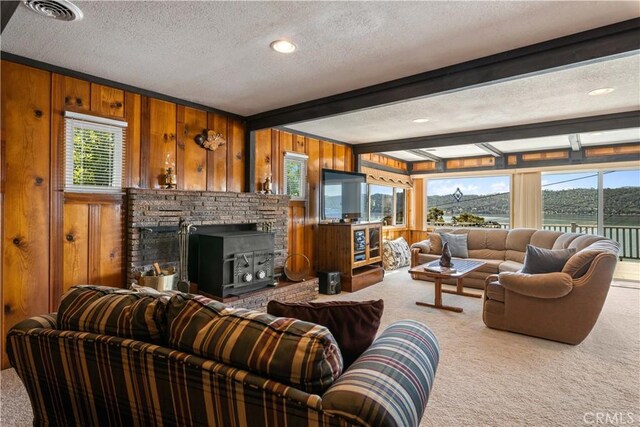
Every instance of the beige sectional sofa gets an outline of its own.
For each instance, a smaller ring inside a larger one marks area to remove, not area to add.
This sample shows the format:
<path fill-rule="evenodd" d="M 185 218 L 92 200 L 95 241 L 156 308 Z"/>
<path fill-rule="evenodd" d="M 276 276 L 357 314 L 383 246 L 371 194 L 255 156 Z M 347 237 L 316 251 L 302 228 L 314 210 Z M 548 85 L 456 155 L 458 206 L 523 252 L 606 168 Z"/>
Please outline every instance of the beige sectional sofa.
<path fill-rule="evenodd" d="M 468 235 L 467 245 L 470 259 L 477 259 L 485 262 L 484 266 L 478 270 L 471 273 L 463 280 L 465 286 L 481 289 L 485 288 L 485 279 L 490 275 L 505 272 L 517 272 L 523 267 L 525 252 L 528 244 L 547 249 L 557 249 L 574 248 L 578 251 L 585 249 L 595 242 L 606 239 L 604 237 L 574 233 L 565 233 L 554 231 L 521 228 L 508 230 L 501 229 L 463 228 L 442 228 L 431 232 L 427 240 L 413 244 L 411 250 L 411 267 L 438 259 L 441 255 L 442 243 L 439 233 L 464 234 Z M 445 281 L 445 283 L 455 284 L 455 280 Z"/>

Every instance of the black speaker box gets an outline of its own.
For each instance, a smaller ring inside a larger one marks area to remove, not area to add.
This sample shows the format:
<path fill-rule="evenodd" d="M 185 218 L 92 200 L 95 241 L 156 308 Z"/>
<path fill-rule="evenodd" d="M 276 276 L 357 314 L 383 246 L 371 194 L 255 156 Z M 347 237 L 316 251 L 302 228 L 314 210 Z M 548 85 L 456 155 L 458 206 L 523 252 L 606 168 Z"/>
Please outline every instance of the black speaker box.
<path fill-rule="evenodd" d="M 332 295 L 341 293 L 341 280 L 339 272 L 318 272 L 319 282 L 319 292 L 323 294 Z"/>

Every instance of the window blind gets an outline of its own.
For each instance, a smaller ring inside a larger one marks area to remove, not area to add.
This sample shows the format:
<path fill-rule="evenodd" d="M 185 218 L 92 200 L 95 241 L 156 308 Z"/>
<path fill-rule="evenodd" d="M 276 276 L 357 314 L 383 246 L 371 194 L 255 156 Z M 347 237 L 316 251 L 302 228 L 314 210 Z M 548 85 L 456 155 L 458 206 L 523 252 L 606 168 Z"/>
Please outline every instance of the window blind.
<path fill-rule="evenodd" d="M 65 191 L 80 192 L 118 192 L 122 190 L 123 184 L 126 134 L 127 122 L 70 112 L 65 112 L 65 128 L 64 186 Z"/>

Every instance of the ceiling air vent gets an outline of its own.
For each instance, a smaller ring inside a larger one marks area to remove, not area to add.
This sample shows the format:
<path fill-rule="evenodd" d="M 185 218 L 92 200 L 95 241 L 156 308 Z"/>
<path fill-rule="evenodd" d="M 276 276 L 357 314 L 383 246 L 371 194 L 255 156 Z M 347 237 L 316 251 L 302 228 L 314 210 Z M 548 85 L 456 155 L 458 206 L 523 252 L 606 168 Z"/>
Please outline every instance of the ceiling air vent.
<path fill-rule="evenodd" d="M 69 1 L 65 0 L 24 0 L 23 3 L 26 7 L 40 15 L 59 20 L 66 21 L 73 21 L 80 20 L 84 17 L 82 11 L 75 5 Z"/>

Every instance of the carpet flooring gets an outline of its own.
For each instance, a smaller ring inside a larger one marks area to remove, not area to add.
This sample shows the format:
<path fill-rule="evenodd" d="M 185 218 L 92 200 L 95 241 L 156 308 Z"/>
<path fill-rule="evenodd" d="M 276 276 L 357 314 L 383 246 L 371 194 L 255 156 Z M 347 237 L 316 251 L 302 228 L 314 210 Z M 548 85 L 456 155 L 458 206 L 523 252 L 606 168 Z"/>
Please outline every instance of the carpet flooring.
<path fill-rule="evenodd" d="M 598 413 L 614 416 L 623 412 L 625 425 L 640 425 L 640 291 L 634 283 L 618 283 L 610 290 L 604 309 L 592 333 L 581 345 L 573 346 L 486 328 L 481 319 L 481 299 L 445 294 L 443 298 L 446 304 L 464 307 L 463 314 L 414 305 L 416 300 L 433 301 L 433 284 L 411 280 L 405 269 L 386 275 L 384 282 L 351 294 L 344 293 L 338 296 L 321 296 L 322 300 L 352 300 L 385 299 L 385 309 L 381 329 L 396 320 L 407 318 L 421 321 L 433 329 L 440 342 L 441 356 L 435 383 L 421 426 L 564 426 L 595 425 Z M 29 426 L 32 422 L 30 406 L 25 390 L 11 368 L 0 373 L 0 425 L 5 426 Z M 632 412 L 633 422 L 626 418 Z"/>

